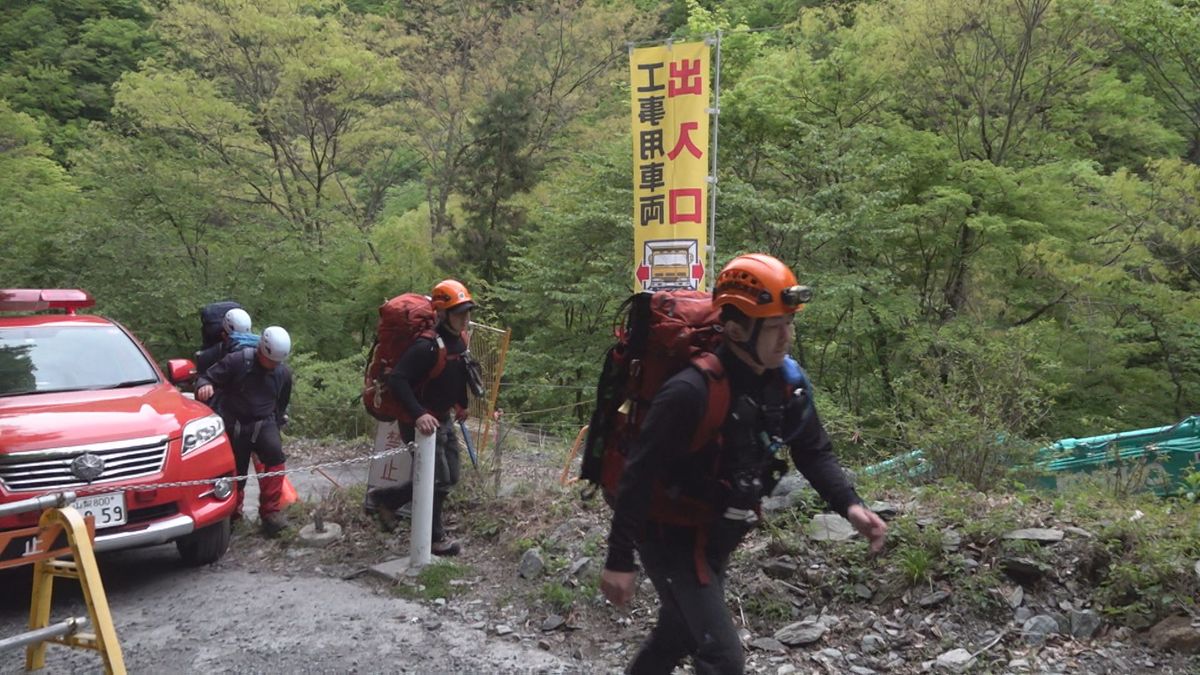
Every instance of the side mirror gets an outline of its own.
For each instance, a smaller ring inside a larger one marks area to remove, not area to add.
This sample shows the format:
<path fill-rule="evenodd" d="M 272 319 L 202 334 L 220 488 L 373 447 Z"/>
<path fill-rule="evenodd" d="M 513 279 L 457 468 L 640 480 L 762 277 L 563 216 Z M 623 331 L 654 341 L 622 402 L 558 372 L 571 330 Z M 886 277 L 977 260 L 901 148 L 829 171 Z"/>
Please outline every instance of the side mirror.
<path fill-rule="evenodd" d="M 167 361 L 167 376 L 169 381 L 173 384 L 177 385 L 186 384 L 194 380 L 198 373 L 195 365 L 190 359 L 172 359 Z"/>

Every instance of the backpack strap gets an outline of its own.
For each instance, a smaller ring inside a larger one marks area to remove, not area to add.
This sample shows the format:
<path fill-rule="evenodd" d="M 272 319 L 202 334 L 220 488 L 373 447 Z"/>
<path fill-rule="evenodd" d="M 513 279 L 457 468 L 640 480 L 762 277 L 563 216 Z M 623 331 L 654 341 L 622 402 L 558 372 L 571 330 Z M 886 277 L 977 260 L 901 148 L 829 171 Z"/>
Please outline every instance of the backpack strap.
<path fill-rule="evenodd" d="M 704 416 L 695 431 L 690 448 L 693 453 L 702 449 L 716 438 L 730 410 L 731 389 L 723 367 L 717 355 L 710 353 L 703 353 L 692 360 L 691 365 L 704 375 L 708 384 L 708 390 Z M 701 528 L 712 519 L 711 503 L 695 497 L 670 494 L 663 484 L 656 482 L 652 489 L 650 512 L 654 520 L 668 525 Z M 716 476 L 719 453 L 714 458 L 709 473 Z"/>
<path fill-rule="evenodd" d="M 705 352 L 692 359 L 691 366 L 695 368 L 704 376 L 707 383 L 707 399 L 704 416 L 696 430 L 690 447 L 692 451 L 697 451 L 715 438 L 729 413 L 731 400 L 731 388 L 722 363 L 717 355 L 711 352 Z"/>
<path fill-rule="evenodd" d="M 436 362 L 422 382 L 422 386 L 437 378 L 443 371 L 446 365 L 447 359 L 447 350 L 443 338 L 439 335 L 434 335 L 430 336 L 434 341 L 437 348 L 437 353 Z"/>

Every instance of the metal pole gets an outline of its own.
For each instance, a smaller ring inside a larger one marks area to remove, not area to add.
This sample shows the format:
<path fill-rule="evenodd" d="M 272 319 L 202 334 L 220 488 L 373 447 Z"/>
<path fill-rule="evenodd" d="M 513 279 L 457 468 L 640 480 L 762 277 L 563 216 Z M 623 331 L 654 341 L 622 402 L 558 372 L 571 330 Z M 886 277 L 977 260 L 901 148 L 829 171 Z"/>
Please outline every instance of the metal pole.
<path fill-rule="evenodd" d="M 76 493 L 72 492 L 49 494 L 0 505 L 0 518 L 12 515 L 34 511 L 43 511 L 50 508 L 62 508 L 74 502 L 76 498 Z"/>
<path fill-rule="evenodd" d="M 718 29 L 716 40 L 716 52 L 714 64 L 714 83 L 713 87 L 714 97 L 712 111 L 711 174 L 709 178 L 709 231 L 708 246 L 709 260 L 707 278 L 711 289 L 716 272 L 715 262 L 716 244 L 715 230 L 716 216 L 718 144 L 720 101 L 721 43 L 722 31 Z"/>
<path fill-rule="evenodd" d="M 419 570 L 431 562 L 432 549 L 431 548 L 435 458 L 435 435 L 427 435 L 416 433 L 417 449 L 414 465 L 411 536 L 409 566 L 410 570 Z"/>
<path fill-rule="evenodd" d="M 87 617 L 72 618 L 43 628 L 29 631 L 9 638 L 0 639 L 0 652 L 13 650 L 64 636 L 73 634 L 83 627 L 87 625 L 89 621 Z"/>

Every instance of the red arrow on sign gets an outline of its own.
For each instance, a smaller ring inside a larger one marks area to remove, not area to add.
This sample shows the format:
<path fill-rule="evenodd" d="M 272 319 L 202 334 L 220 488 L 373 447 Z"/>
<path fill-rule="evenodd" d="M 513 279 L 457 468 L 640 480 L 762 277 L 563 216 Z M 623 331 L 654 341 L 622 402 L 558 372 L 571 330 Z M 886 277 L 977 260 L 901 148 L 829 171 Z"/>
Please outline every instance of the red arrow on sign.
<path fill-rule="evenodd" d="M 704 271 L 704 267 L 702 263 L 698 262 L 692 265 L 691 270 L 691 278 L 699 280 L 703 277 Z"/>
<path fill-rule="evenodd" d="M 644 284 L 648 282 L 650 278 L 650 266 L 643 264 L 638 267 L 636 271 L 636 278 Z"/>

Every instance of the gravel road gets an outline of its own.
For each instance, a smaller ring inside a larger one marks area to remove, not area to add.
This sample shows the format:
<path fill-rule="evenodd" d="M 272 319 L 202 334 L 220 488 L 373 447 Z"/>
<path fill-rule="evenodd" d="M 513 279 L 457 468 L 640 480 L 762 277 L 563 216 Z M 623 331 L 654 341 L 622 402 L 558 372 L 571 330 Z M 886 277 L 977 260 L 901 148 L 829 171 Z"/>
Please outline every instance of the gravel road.
<path fill-rule="evenodd" d="M 362 584 L 325 577 L 284 575 L 221 563 L 207 568 L 192 569 L 181 565 L 173 545 L 101 555 L 100 566 L 127 667 L 130 673 L 295 672 L 570 672 L 579 668 L 513 636 L 499 637 L 437 613 L 437 609 L 379 593 Z M 28 568 L 0 575 L 0 637 L 23 632 L 28 618 L 30 574 Z M 47 672 L 102 672 L 98 654 L 53 645 L 48 648 Z M 87 614 L 76 585 L 70 581 L 57 581 L 51 621 Z M 0 673 L 23 673 L 23 650 L 0 653 Z M 301 495 L 323 489 L 319 478 L 305 475 L 294 480 Z M 253 480 L 246 511 L 254 514 Z M 351 482 L 363 468 L 343 477 Z"/>

